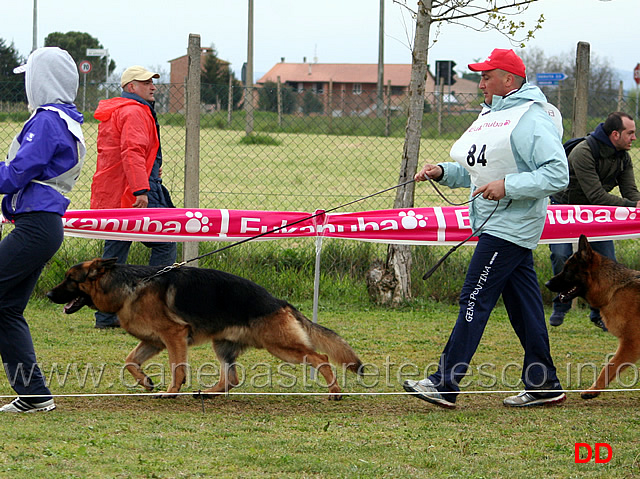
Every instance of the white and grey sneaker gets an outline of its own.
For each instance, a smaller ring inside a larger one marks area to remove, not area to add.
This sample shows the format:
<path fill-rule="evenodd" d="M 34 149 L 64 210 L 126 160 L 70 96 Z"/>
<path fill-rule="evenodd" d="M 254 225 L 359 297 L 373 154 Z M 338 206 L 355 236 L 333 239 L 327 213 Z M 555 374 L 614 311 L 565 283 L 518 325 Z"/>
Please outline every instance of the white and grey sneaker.
<path fill-rule="evenodd" d="M 403 388 L 417 397 L 425 401 L 447 409 L 453 409 L 456 407 L 455 403 L 446 400 L 437 389 L 430 379 L 426 378 L 419 381 L 407 380 L 403 383 Z"/>
<path fill-rule="evenodd" d="M 563 402 L 566 398 L 566 394 L 560 391 L 555 395 L 551 396 L 547 394 L 544 396 L 538 396 L 526 391 L 523 391 L 517 395 L 508 397 L 504 399 L 503 404 L 509 407 L 545 406 L 558 404 Z"/>
<path fill-rule="evenodd" d="M 56 408 L 55 404 L 53 399 L 38 403 L 29 403 L 19 398 L 16 398 L 11 402 L 1 407 L 0 408 L 0 412 L 21 413 L 41 412 L 50 411 Z"/>

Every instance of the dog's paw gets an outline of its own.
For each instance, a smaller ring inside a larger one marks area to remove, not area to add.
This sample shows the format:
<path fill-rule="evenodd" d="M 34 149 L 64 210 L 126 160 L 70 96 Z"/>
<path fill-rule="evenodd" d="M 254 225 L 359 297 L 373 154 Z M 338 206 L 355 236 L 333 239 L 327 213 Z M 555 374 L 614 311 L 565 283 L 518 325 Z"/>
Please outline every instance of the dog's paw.
<path fill-rule="evenodd" d="M 142 386 L 149 392 L 153 391 L 155 387 L 155 386 L 152 380 L 148 376 L 144 376 L 146 377 L 141 381 L 138 383 Z"/>
<path fill-rule="evenodd" d="M 342 399 L 342 395 L 338 393 L 336 394 L 330 394 L 328 397 L 329 401 L 339 401 Z"/>
<path fill-rule="evenodd" d="M 600 392 L 590 391 L 585 391 L 581 393 L 581 398 L 586 400 L 595 398 L 600 395 Z"/>
<path fill-rule="evenodd" d="M 178 394 L 168 392 L 157 396 L 158 398 L 163 399 L 174 399 L 178 397 Z"/>

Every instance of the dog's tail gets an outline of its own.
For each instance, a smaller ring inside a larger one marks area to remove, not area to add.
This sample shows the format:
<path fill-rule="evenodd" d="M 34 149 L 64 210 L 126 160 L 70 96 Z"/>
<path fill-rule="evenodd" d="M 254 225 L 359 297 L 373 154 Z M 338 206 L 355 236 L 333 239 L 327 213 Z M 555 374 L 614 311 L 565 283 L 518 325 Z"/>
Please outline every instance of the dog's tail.
<path fill-rule="evenodd" d="M 360 359 L 350 345 L 340 336 L 332 330 L 311 321 L 295 308 L 291 306 L 291 310 L 296 318 L 303 327 L 307 333 L 314 349 L 324 352 L 332 363 L 342 365 L 348 370 L 362 376 L 364 373 L 364 367 Z"/>

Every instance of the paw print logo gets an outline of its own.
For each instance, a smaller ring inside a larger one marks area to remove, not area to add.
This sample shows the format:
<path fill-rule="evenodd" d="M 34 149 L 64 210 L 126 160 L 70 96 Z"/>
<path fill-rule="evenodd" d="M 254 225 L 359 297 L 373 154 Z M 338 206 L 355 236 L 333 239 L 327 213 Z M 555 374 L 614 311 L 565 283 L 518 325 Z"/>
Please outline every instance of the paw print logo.
<path fill-rule="evenodd" d="M 630 207 L 619 207 L 615 209 L 614 216 L 616 220 L 635 220 L 637 215 L 637 209 Z"/>
<path fill-rule="evenodd" d="M 205 233 L 209 232 L 209 218 L 205 216 L 199 211 L 193 212 L 188 210 L 185 214 L 189 219 L 186 224 L 185 228 L 188 233 L 196 233 L 201 232 Z"/>
<path fill-rule="evenodd" d="M 401 211 L 398 216 L 402 217 L 401 223 L 404 229 L 410 230 L 415 229 L 418 227 L 425 227 L 427 224 L 427 222 L 423 215 L 419 214 L 416 214 L 412 209 L 407 212 Z"/>

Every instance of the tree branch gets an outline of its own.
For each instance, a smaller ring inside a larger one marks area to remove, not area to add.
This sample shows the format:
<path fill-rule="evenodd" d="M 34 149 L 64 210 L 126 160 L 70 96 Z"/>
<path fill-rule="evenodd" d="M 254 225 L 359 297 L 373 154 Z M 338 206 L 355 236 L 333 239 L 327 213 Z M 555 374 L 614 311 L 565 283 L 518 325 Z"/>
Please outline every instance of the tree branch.
<path fill-rule="evenodd" d="M 470 7 L 469 2 L 465 5 L 455 6 L 452 7 L 442 14 L 434 15 L 432 17 L 432 21 L 437 22 L 442 22 L 474 17 L 485 14 L 494 13 L 502 10 L 528 5 L 539 0 L 522 0 L 522 1 L 508 5 L 498 6 L 488 9 L 478 10 L 473 13 L 464 13 L 456 16 L 444 17 L 448 12 L 459 10 L 464 7 Z M 443 5 L 447 2 L 443 2 Z"/>

